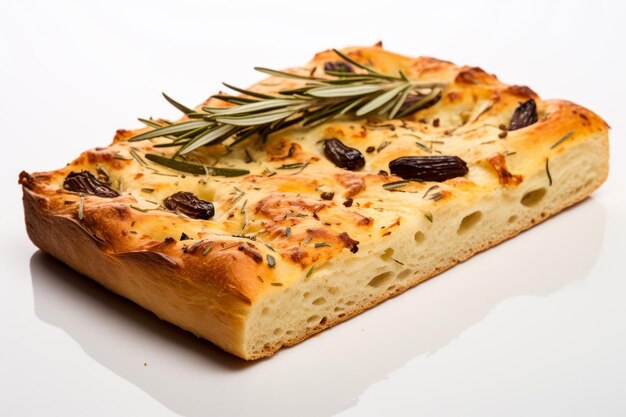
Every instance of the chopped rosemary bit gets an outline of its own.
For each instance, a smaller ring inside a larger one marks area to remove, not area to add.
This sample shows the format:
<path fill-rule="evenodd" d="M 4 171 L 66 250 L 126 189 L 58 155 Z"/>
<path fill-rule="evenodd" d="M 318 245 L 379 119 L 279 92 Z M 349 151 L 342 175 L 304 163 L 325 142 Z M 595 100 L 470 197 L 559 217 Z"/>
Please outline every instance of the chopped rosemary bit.
<path fill-rule="evenodd" d="M 243 214 L 245 213 L 245 209 L 248 201 L 246 198 L 243 203 L 240 210 L 240 213 Z"/>
<path fill-rule="evenodd" d="M 429 148 L 425 145 L 421 143 L 416 141 L 415 144 L 420 148 L 425 151 L 429 153 L 432 153 L 432 149 Z"/>
<path fill-rule="evenodd" d="M 306 275 L 306 278 L 308 278 L 313 274 L 315 266 L 312 266 L 308 271 Z"/>
<path fill-rule="evenodd" d="M 283 286 L 283 284 L 278 282 L 274 282 L 270 284 L 273 286 Z"/>
<path fill-rule="evenodd" d="M 271 177 L 275 175 L 277 175 L 277 173 L 276 171 L 272 171 L 270 170 L 266 167 L 263 172 L 263 175 L 264 173 L 266 177 Z"/>
<path fill-rule="evenodd" d="M 116 159 L 129 161 L 133 159 L 132 158 L 128 158 L 121 155 L 117 153 L 113 156 Z"/>
<path fill-rule="evenodd" d="M 245 149 L 246 161 L 244 162 L 248 163 L 253 162 L 255 161 L 249 152 L 249 150 L 247 149 Z"/>
<path fill-rule="evenodd" d="M 79 197 L 78 217 L 78 218 L 81 222 L 84 218 L 84 194 L 80 192 Z"/>
<path fill-rule="evenodd" d="M 307 236 L 301 243 L 302 246 L 305 246 L 309 244 L 312 239 L 312 237 L 311 236 Z"/>
<path fill-rule="evenodd" d="M 386 123 L 388 124 L 370 125 L 365 126 L 366 128 L 371 129 L 389 129 L 394 130 L 396 126 L 390 123 Z"/>
<path fill-rule="evenodd" d="M 434 185 L 427 189 L 427 190 L 424 194 L 422 198 L 426 198 L 429 193 L 433 190 L 439 188 L 439 186 L 438 185 Z"/>
<path fill-rule="evenodd" d="M 258 279 L 263 283 L 264 283 L 264 281 L 260 275 L 257 275 Z"/>
<path fill-rule="evenodd" d="M 132 204 L 130 204 L 129 207 L 136 210 L 141 212 L 146 213 L 150 210 L 143 208 L 142 208 Z"/>
<path fill-rule="evenodd" d="M 241 233 L 233 234 L 230 236 L 240 238 L 247 239 L 252 241 L 256 241 L 257 239 L 256 235 L 244 234 L 240 232 Z"/>
<path fill-rule="evenodd" d="M 285 219 L 291 217 L 295 217 L 302 218 L 309 217 L 307 214 L 303 213 L 288 213 L 285 215 Z"/>
<path fill-rule="evenodd" d="M 379 153 L 391 143 L 390 141 L 383 141 L 378 147 L 376 151 Z"/>
<path fill-rule="evenodd" d="M 236 242 L 230 245 L 228 245 L 220 249 L 219 251 L 224 251 L 239 245 L 240 243 L 238 242 Z"/>
<path fill-rule="evenodd" d="M 433 223 L 433 217 L 431 213 L 430 212 L 426 212 L 425 214 L 424 212 L 424 217 L 431 223 Z"/>
<path fill-rule="evenodd" d="M 316 248 L 327 247 L 331 247 L 331 245 L 326 242 L 318 242 L 314 244 L 315 249 Z"/>
<path fill-rule="evenodd" d="M 209 253 L 210 253 L 213 248 L 213 247 L 209 245 L 204 249 L 203 254 L 203 256 L 205 256 Z"/>
<path fill-rule="evenodd" d="M 237 187 L 234 187 L 235 191 L 238 193 L 236 197 L 233 199 L 232 203 L 233 205 L 237 203 L 245 194 L 245 192 L 241 190 Z M 231 194 L 233 194 L 232 192 Z"/>
<path fill-rule="evenodd" d="M 268 254 L 267 253 L 266 257 L 268 265 L 270 268 L 274 268 L 276 264 L 275 258 L 272 255 Z"/>
<path fill-rule="evenodd" d="M 287 169 L 285 170 L 293 169 L 297 169 L 305 167 L 308 163 L 299 162 L 297 163 L 284 164 L 276 168 L 279 169 Z"/>
<path fill-rule="evenodd" d="M 545 168 L 549 183 L 549 186 L 552 186 L 553 182 L 551 174 L 549 168 L 549 159 L 547 158 L 546 157 Z"/>
<path fill-rule="evenodd" d="M 285 230 L 285 237 L 290 237 L 291 233 L 291 229 L 288 225 Z"/>
<path fill-rule="evenodd" d="M 402 181 L 398 181 L 387 183 L 386 183 L 382 185 L 385 190 L 392 190 L 398 188 L 403 187 L 409 184 L 409 181 L 401 180 Z"/>
<path fill-rule="evenodd" d="M 138 150 L 136 148 L 132 147 L 129 150 L 129 152 L 133 158 L 139 162 L 142 166 L 147 166 L 147 164 L 139 154 Z"/>
<path fill-rule="evenodd" d="M 442 192 L 437 192 L 435 193 L 434 193 L 428 198 L 433 201 L 437 201 L 444 197 Z"/>
<path fill-rule="evenodd" d="M 310 163 L 304 163 L 304 165 L 296 172 L 290 175 L 296 175 L 302 172 L 309 164 Z"/>
<path fill-rule="evenodd" d="M 575 132 L 576 131 L 570 131 L 564 136 L 551 146 L 550 149 L 554 149 L 555 148 L 570 138 Z"/>
<path fill-rule="evenodd" d="M 265 243 L 265 246 L 273 252 L 276 252 L 274 248 L 271 245 L 267 243 Z"/>
<path fill-rule="evenodd" d="M 145 193 L 152 193 L 156 190 L 153 188 L 141 188 L 141 191 Z"/>
<path fill-rule="evenodd" d="M 445 142 L 441 141 L 435 140 L 430 140 L 430 150 L 432 153 L 434 145 L 435 144 L 442 144 Z M 436 150 L 435 152 L 437 152 Z"/>

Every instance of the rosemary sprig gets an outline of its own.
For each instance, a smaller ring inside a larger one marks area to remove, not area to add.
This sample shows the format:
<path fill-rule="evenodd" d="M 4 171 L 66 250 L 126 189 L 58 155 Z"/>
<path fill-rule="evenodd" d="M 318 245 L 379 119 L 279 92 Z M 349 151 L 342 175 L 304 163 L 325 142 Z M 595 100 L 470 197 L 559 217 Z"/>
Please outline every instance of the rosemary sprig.
<path fill-rule="evenodd" d="M 442 91 L 443 83 L 411 81 L 401 72 L 396 76 L 386 75 L 355 61 L 338 51 L 333 50 L 339 57 L 361 70 L 360 72 L 344 72 L 326 71 L 327 78 L 305 76 L 258 67 L 254 69 L 269 75 L 300 80 L 304 82 L 302 86 L 289 90 L 280 91 L 277 95 L 264 94 L 235 87 L 224 83 L 227 87 L 247 97 L 238 97 L 220 94 L 213 97 L 234 105 L 229 107 L 202 107 L 200 112 L 181 104 L 164 94 L 166 100 L 187 116 L 187 120 L 163 126 L 144 119 L 139 119 L 155 129 L 128 139 L 133 142 L 162 137 L 168 137 L 173 142 L 155 145 L 161 147 L 170 146 L 179 147 L 174 156 L 183 155 L 201 147 L 218 144 L 234 137 L 233 144 L 255 135 L 265 137 L 277 131 L 299 123 L 305 126 L 315 126 L 335 117 L 348 115 L 359 118 L 372 115 L 388 119 L 400 118 L 408 115 L 431 103 Z"/>

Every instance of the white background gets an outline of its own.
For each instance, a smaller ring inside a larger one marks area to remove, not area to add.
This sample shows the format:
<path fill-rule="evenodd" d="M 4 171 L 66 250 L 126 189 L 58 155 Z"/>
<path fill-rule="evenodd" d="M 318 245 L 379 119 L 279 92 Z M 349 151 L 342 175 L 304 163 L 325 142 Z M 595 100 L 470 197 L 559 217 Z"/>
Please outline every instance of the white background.
<path fill-rule="evenodd" d="M 625 9 L 616 2 L 495 2 L 394 1 L 272 2 L 109 1 L 91 5 L 84 1 L 2 1 L 0 16 L 0 99 L 2 212 L 0 306 L 0 416 L 100 416 L 142 415 L 159 416 L 323 416 L 414 415 L 436 416 L 626 416 L 626 120 Z M 370 45 L 382 39 L 387 49 L 410 55 L 430 55 L 463 64 L 478 65 L 509 83 L 529 85 L 545 98 L 568 98 L 597 112 L 611 124 L 611 176 L 605 185 L 587 200 L 539 226 L 350 321 L 264 361 L 247 365 L 98 287 L 37 250 L 25 235 L 17 176 L 20 170 L 37 171 L 59 168 L 87 148 L 108 144 L 116 129 L 137 127 L 136 116 L 176 116 L 159 94 L 164 90 L 185 103 L 196 104 L 218 90 L 220 80 L 244 86 L 259 78 L 251 68 L 256 65 L 279 68 L 305 63 L 317 50 L 352 45 Z"/>

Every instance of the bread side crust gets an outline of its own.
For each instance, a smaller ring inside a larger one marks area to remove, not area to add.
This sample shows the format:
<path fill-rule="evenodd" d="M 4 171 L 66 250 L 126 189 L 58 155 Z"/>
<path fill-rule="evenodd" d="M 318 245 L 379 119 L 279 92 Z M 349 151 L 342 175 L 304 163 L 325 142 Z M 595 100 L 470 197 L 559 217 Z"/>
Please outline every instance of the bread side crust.
<path fill-rule="evenodd" d="M 211 287 L 199 285 L 181 275 L 180 261 L 162 251 L 153 250 L 112 253 L 103 250 L 97 237 L 81 223 L 70 216 L 56 214 L 46 209 L 47 199 L 23 187 L 23 201 L 27 233 L 37 247 L 110 290 L 134 302 L 155 314 L 160 318 L 211 341 L 225 350 L 240 357 L 246 356 L 243 343 L 246 311 L 250 308 L 243 300 L 227 293 L 217 294 Z"/>
<path fill-rule="evenodd" d="M 465 246 L 461 243 L 442 254 L 442 260 L 435 267 L 417 268 L 418 272 L 402 281 L 390 280 L 391 287 L 377 295 L 368 297 L 350 307 L 341 310 L 340 314 L 333 314 L 332 309 L 318 310 L 311 314 L 324 318 L 324 322 L 312 326 L 300 325 L 290 338 L 284 335 L 273 343 L 265 343 L 260 350 L 256 347 L 253 340 L 247 340 L 247 359 L 258 359 L 272 355 L 283 346 L 292 346 L 325 329 L 344 321 L 425 281 L 481 252 L 515 236 L 590 196 L 596 189 L 602 185 L 608 176 L 608 134 L 601 134 L 593 137 L 579 145 L 577 149 L 570 149 L 565 153 L 559 155 L 552 163 L 554 171 L 562 170 L 557 180 L 565 181 L 553 193 L 544 172 L 537 172 L 534 178 L 529 179 L 530 186 L 518 193 L 515 202 L 522 210 L 506 213 L 506 224 L 496 219 L 493 224 L 485 223 L 498 207 L 484 208 L 484 204 L 478 203 L 469 211 L 481 210 L 484 214 L 482 229 L 473 230 L 474 234 L 484 234 L 480 238 Z M 547 189 L 545 197 L 534 207 L 521 207 L 520 198 L 534 190 Z M 258 303 L 247 325 L 252 328 L 262 326 L 259 310 L 277 304 L 273 301 Z M 394 275 L 406 269 L 404 265 L 400 267 L 392 264 L 378 271 L 391 271 Z M 584 168 L 584 174 L 568 181 L 566 176 L 578 167 Z M 340 267 L 328 272 L 330 277 L 346 272 Z M 460 217 L 442 219 L 456 226 Z M 296 298 L 292 303 L 298 304 L 298 296 L 293 293 L 287 297 Z M 365 268 L 359 266 L 355 270 L 369 271 L 370 265 Z M 294 293 L 301 294 L 309 289 L 305 285 L 306 289 Z M 485 199 L 489 200 L 490 195 L 484 195 Z M 517 219 L 511 223 L 512 215 Z M 404 242 L 406 246 L 414 242 Z M 576 154 L 572 160 L 571 153 Z"/>

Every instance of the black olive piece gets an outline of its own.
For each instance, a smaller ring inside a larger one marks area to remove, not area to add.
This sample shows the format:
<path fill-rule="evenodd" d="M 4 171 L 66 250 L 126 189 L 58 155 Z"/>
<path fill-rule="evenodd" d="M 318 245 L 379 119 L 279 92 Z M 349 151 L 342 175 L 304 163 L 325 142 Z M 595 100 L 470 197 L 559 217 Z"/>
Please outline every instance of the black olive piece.
<path fill-rule="evenodd" d="M 465 175 L 468 171 L 466 163 L 460 158 L 456 156 L 409 156 L 397 158 L 389 163 L 390 172 L 404 179 L 410 180 L 433 181 L 439 182 Z"/>
<path fill-rule="evenodd" d="M 335 72 L 354 73 L 354 71 L 353 67 L 349 64 L 343 61 L 328 61 L 324 63 L 324 70 L 325 72 L 332 71 L 330 72 Z"/>
<path fill-rule="evenodd" d="M 349 147 L 343 144 L 342 142 L 335 138 L 324 139 L 324 152 L 327 158 L 338 167 L 350 170 L 354 170 L 362 168 L 365 164 L 365 159 L 361 152 L 354 148 Z"/>
<path fill-rule="evenodd" d="M 212 203 L 200 199 L 190 192 L 182 192 L 182 191 L 171 195 L 163 200 L 164 206 L 168 209 L 182 214 L 191 218 L 207 220 L 214 216 L 214 207 Z"/>
<path fill-rule="evenodd" d="M 92 174 L 88 171 L 82 171 L 78 173 L 71 171 L 64 180 L 63 187 L 65 190 L 93 195 L 105 198 L 114 198 L 119 196 L 119 193 L 99 180 Z"/>
<path fill-rule="evenodd" d="M 529 100 L 520 104 L 515 111 L 510 122 L 508 129 L 510 131 L 520 129 L 528 126 L 533 124 L 537 122 L 538 118 L 536 106 L 534 99 L 529 99 Z"/>

